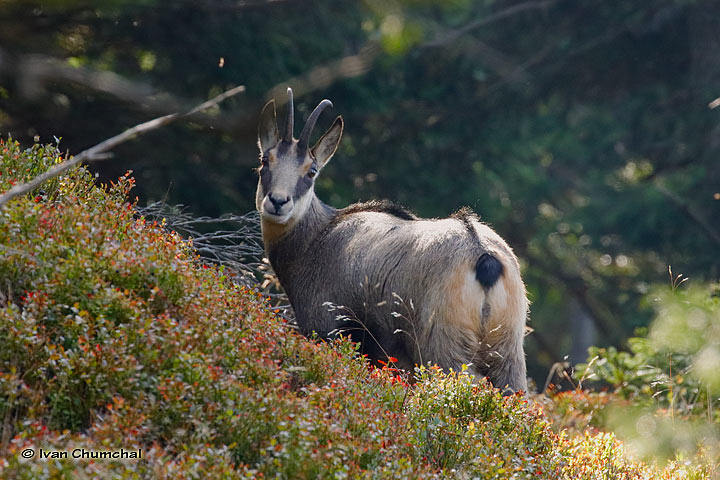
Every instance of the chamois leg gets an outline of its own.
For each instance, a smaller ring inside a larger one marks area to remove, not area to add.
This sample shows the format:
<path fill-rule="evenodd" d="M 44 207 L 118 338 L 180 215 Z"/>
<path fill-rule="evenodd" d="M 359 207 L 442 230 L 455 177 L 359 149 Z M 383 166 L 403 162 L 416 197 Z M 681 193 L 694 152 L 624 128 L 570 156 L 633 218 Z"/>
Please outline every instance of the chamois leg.
<path fill-rule="evenodd" d="M 496 344 L 492 346 L 492 350 L 486 351 L 482 354 L 488 367 L 487 371 L 489 378 L 495 387 L 499 389 L 504 394 L 511 394 L 520 391 L 527 392 L 526 366 L 523 349 L 523 332 L 514 332 L 511 336 L 504 338 Z"/>
<path fill-rule="evenodd" d="M 483 339 L 479 346 L 481 359 L 483 358 L 488 376 L 495 387 L 505 394 L 527 390 L 526 368 L 523 345 L 527 310 L 527 302 L 523 284 L 516 266 L 505 267 L 493 255 L 483 254 L 476 264 L 476 279 L 484 287 L 485 299 L 482 309 L 484 320 L 484 330 Z"/>

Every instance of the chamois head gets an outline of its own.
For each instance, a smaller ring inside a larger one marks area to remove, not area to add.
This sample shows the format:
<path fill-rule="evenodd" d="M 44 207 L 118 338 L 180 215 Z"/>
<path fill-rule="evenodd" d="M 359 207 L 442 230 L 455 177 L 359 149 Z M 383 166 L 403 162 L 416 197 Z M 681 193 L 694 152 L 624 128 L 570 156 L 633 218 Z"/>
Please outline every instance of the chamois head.
<path fill-rule="evenodd" d="M 284 130 L 281 138 L 277 125 L 274 100 L 270 100 L 263 109 L 258 134 L 258 144 L 260 152 L 259 182 L 256 197 L 256 207 L 265 221 L 281 225 L 291 225 L 303 216 L 314 195 L 314 182 L 317 174 L 335 153 L 342 135 L 343 121 L 339 115 L 332 125 L 313 146 L 309 147 L 310 136 L 318 118 L 324 109 L 333 104 L 328 100 L 322 100 L 310 115 L 298 140 L 293 136 L 294 113 L 292 89 L 288 88 L 287 115 Z"/>

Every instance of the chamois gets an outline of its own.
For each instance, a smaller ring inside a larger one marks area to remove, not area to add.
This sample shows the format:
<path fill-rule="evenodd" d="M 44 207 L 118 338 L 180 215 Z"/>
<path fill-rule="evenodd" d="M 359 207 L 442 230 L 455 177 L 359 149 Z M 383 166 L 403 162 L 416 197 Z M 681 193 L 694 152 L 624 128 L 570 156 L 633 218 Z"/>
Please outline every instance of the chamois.
<path fill-rule="evenodd" d="M 528 304 L 517 259 L 505 241 L 466 207 L 446 219 L 421 219 L 401 207 L 387 201 L 371 201 L 336 210 L 320 201 L 314 191 L 314 180 L 336 151 L 344 130 L 341 115 L 311 148 L 310 135 L 322 111 L 333 103 L 324 99 L 310 115 L 298 140 L 294 138 L 294 113 L 292 89 L 288 88 L 287 116 L 281 137 L 278 129 L 274 101 L 268 101 L 261 115 L 258 138 L 261 162 L 255 204 L 261 216 L 262 235 L 267 256 L 296 313 L 297 324 L 303 334 L 331 338 L 339 332 L 361 343 L 361 351 L 374 360 L 386 360 L 390 356 L 398 358 L 397 365 L 406 369 L 429 362 L 458 372 L 464 363 L 476 378 L 488 377 L 494 385 L 506 393 L 527 389 L 523 343 Z"/>

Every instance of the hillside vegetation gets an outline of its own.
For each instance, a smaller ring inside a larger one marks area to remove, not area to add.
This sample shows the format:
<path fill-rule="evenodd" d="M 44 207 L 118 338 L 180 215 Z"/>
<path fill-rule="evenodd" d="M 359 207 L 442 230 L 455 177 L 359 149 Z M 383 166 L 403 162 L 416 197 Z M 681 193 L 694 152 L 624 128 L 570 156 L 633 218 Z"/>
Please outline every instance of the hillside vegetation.
<path fill-rule="evenodd" d="M 338 151 L 315 181 L 318 197 L 335 208 L 373 199 L 393 200 L 423 217 L 443 218 L 467 205 L 510 244 L 523 265 L 523 277 L 532 301 L 532 335 L 526 338 L 528 375 L 541 385 L 555 362 L 583 362 L 588 346 L 620 346 L 651 321 L 655 311 L 645 300 L 651 286 L 664 282 L 668 264 L 700 284 L 720 280 L 720 87 L 720 2 L 716 0 L 215 0 L 3 0 L 0 4 L 0 133 L 30 145 L 37 134 L 42 139 L 62 138 L 63 147 L 77 152 L 152 118 L 184 111 L 238 85 L 246 90 L 218 106 L 114 149 L 115 160 L 93 164 L 105 184 L 131 169 L 138 173 L 135 194 L 143 206 L 156 201 L 187 205 L 194 218 L 254 210 L 259 113 L 271 97 L 282 120 L 287 86 L 294 88 L 297 130 L 322 98 L 335 104 L 318 119 L 317 136 L 340 114 L 346 122 Z"/>
<path fill-rule="evenodd" d="M 570 478 L 574 479 L 711 478 L 711 465 L 674 459 L 659 468 L 630 458 L 613 434 L 572 424 L 554 425 L 551 419 L 582 408 L 576 401 L 538 403 L 522 396 L 502 397 L 487 384 L 472 385 L 463 371 L 447 375 L 430 366 L 419 370 L 417 381 L 411 385 L 391 367 L 371 369 L 348 341 L 325 343 L 304 339 L 277 316 L 262 294 L 235 284 L 223 268 L 204 264 L 187 241 L 160 225 L 137 217 L 129 196 L 134 180 L 127 174 L 111 185 L 98 186 L 88 170 L 81 167 L 0 209 L 0 477 L 7 478 L 382 478 Z M 59 161 L 61 153 L 53 146 L 34 145 L 26 150 L 12 140 L 0 142 L 0 190 L 29 179 Z M 109 451 L 142 451 L 142 459 L 39 459 L 39 452 Z M 34 458 L 22 458 L 29 448 Z"/>

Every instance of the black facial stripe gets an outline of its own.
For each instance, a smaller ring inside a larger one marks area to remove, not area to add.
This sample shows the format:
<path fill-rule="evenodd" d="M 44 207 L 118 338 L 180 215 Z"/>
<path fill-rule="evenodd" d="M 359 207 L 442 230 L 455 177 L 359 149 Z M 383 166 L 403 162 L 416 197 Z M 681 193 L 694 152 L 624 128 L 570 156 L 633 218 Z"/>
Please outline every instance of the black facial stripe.
<path fill-rule="evenodd" d="M 272 174 L 268 166 L 263 166 L 260 170 L 260 179 L 263 191 L 266 195 L 270 189 L 272 177 Z"/>
<path fill-rule="evenodd" d="M 301 144 L 297 143 L 299 144 L 296 144 L 296 159 L 299 165 L 305 164 L 304 163 L 306 159 L 306 154 L 310 153 L 309 152 L 309 149 L 305 146 Z M 311 154 L 310 155 L 312 158 Z"/>
<path fill-rule="evenodd" d="M 295 191 L 293 196 L 293 200 L 295 201 L 302 197 L 311 187 L 314 181 L 307 176 L 308 175 L 303 175 L 298 181 L 296 185 Z"/>
<path fill-rule="evenodd" d="M 285 156 L 292 145 L 292 143 L 283 140 L 277 145 L 276 158 L 282 158 Z"/>

